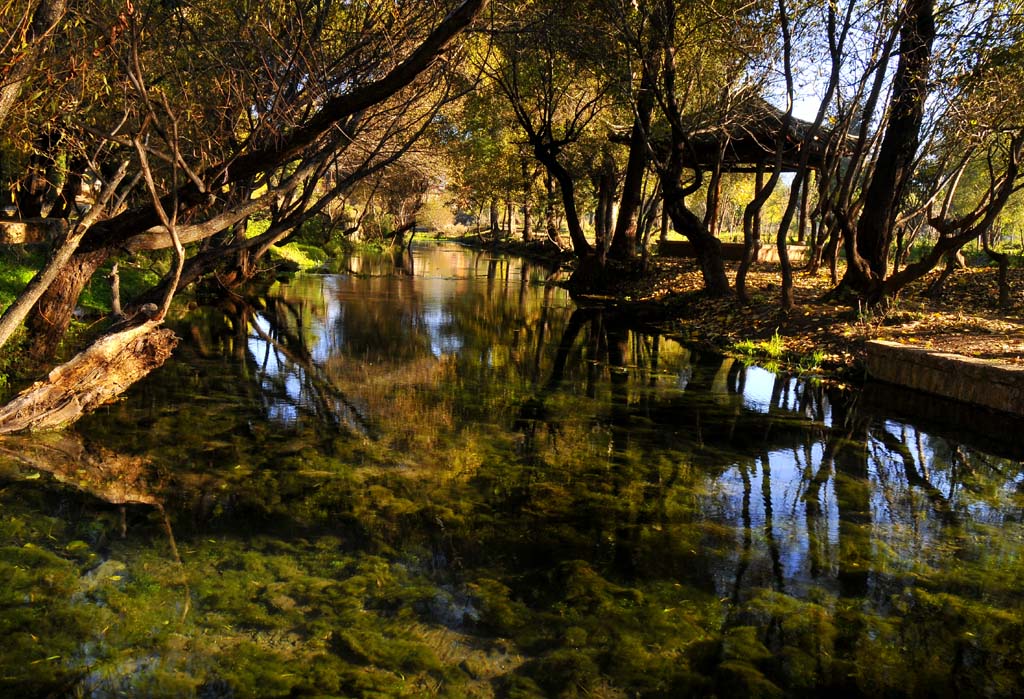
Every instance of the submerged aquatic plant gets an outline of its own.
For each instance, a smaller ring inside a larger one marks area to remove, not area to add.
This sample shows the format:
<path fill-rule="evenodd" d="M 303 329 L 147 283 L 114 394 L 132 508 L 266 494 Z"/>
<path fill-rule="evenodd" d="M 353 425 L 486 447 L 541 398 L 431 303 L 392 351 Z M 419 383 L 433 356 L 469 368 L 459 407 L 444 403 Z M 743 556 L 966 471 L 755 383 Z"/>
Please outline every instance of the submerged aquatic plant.
<path fill-rule="evenodd" d="M 738 362 L 686 352 L 669 341 L 606 332 L 611 323 L 590 321 L 571 343 L 570 307 L 552 291 L 488 279 L 493 260 L 482 259 L 449 297 L 432 306 L 415 286 L 420 277 L 302 277 L 269 290 L 257 315 L 241 307 L 198 309 L 182 322 L 189 334 L 178 357 L 124 400 L 88 418 L 83 430 L 106 447 L 150 462 L 154 495 L 165 499 L 181 564 L 157 510 L 145 503 L 118 508 L 98 499 L 75 463 L 63 476 L 0 462 L 0 631 L 0 694 L 112 696 L 579 697 L 663 697 L 1015 695 L 1024 685 L 1024 608 L 1018 590 L 1024 571 L 1020 461 L 989 455 L 875 414 L 801 379 L 771 376 Z M 780 336 L 762 350 L 786 357 Z"/>

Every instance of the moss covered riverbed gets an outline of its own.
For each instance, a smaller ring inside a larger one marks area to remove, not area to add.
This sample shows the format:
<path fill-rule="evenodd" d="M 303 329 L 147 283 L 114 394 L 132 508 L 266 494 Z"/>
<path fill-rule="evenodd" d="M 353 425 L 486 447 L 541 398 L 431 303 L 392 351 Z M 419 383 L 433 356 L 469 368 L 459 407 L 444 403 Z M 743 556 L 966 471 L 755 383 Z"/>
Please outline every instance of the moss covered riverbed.
<path fill-rule="evenodd" d="M 1010 445 L 983 450 L 974 441 L 876 411 L 837 386 L 778 375 L 622 325 L 616 315 L 581 310 L 548 279 L 548 269 L 499 255 L 439 246 L 418 252 L 415 275 L 391 274 L 395 261 L 361 255 L 341 275 L 302 275 L 268 288 L 256 303 L 200 306 L 172 318 L 183 341 L 172 362 L 69 433 L 93 459 L 74 459 L 75 447 L 39 440 L 0 459 L 0 632 L 0 692 L 14 696 L 640 697 L 721 696 L 1016 696 L 1022 689 L 1024 635 L 1022 455 Z"/>

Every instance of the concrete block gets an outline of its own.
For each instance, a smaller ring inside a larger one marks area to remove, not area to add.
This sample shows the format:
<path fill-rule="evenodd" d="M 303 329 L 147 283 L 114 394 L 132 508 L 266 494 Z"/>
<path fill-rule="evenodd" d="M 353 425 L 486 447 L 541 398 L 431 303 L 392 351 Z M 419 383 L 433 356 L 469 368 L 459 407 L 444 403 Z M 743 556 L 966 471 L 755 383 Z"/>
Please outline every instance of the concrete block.
<path fill-rule="evenodd" d="M 886 382 L 1018 415 L 1024 415 L 1024 366 L 1020 366 L 980 359 L 887 341 L 878 340 L 867 342 L 867 371 L 871 377 Z"/>

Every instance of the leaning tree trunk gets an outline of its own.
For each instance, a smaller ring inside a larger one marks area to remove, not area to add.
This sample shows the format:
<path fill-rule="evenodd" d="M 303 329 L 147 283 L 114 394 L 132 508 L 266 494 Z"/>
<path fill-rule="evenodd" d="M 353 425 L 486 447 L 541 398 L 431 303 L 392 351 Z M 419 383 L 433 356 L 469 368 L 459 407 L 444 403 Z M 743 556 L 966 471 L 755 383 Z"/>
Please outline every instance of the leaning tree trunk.
<path fill-rule="evenodd" d="M 701 269 L 706 291 L 713 296 L 729 296 L 731 292 L 723 261 L 720 241 L 705 228 L 702 221 L 685 204 L 681 195 L 670 195 L 665 196 L 663 204 L 676 231 L 686 236 L 694 248 Z"/>
<path fill-rule="evenodd" d="M 866 187 L 863 212 L 856 225 L 843 233 L 855 236 L 847 245 L 847 272 L 843 283 L 863 295 L 872 291 L 888 273 L 888 256 L 899 206 L 911 175 L 918 148 L 930 73 L 932 48 L 936 32 L 934 17 L 933 0 L 912 0 L 906 8 L 900 35 L 900 56 L 893 82 L 889 117 L 871 179 Z"/>
<path fill-rule="evenodd" d="M 575 184 L 572 176 L 567 169 L 558 162 L 557 157 L 542 144 L 534 146 L 535 157 L 545 166 L 549 175 L 558 185 L 560 192 L 573 251 L 576 257 L 581 259 L 590 255 L 594 250 L 586 238 L 581 225 L 575 199 Z"/>
<path fill-rule="evenodd" d="M 101 265 L 108 259 L 110 252 L 107 248 L 88 252 L 76 253 L 64 267 L 61 273 L 39 299 L 26 324 L 31 338 L 29 353 L 32 358 L 39 361 L 51 358 L 56 352 L 69 326 L 79 297 L 96 270 Z"/>

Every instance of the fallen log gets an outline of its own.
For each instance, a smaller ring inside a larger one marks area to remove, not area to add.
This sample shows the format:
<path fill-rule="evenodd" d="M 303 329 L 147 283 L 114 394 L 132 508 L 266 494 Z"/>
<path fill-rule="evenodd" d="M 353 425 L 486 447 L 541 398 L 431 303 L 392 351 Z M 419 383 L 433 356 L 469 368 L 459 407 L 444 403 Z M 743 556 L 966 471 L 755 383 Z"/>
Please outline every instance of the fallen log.
<path fill-rule="evenodd" d="M 161 327 L 159 321 L 150 321 L 102 336 L 75 357 L 52 370 L 45 381 L 36 382 L 0 409 L 0 434 L 59 429 L 70 425 L 87 413 L 115 399 L 134 383 L 164 363 L 178 343 L 178 338 L 171 330 Z"/>

